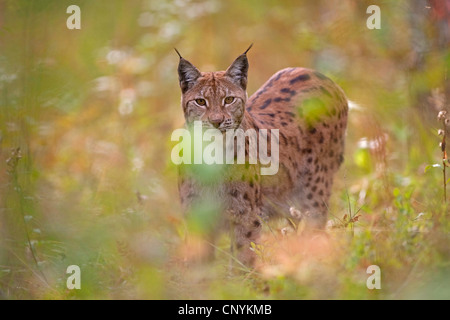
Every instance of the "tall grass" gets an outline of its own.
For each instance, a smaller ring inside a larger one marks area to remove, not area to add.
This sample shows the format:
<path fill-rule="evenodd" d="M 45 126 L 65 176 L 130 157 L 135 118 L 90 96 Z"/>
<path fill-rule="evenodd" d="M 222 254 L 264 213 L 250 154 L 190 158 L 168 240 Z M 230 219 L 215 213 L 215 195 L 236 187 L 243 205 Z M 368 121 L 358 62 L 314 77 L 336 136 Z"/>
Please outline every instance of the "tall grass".
<path fill-rule="evenodd" d="M 435 132 L 448 126 L 436 121 L 436 109 L 425 107 L 420 101 L 435 88 L 443 87 L 449 50 L 434 46 L 435 30 L 429 26 L 420 26 L 432 41 L 420 68 L 404 59 L 414 54 L 412 39 L 419 30 L 410 21 L 411 6 L 408 1 L 382 2 L 382 30 L 366 29 L 366 2 L 342 1 L 331 2 L 265 1 L 107 1 L 80 1 L 82 30 L 66 29 L 66 9 L 72 1 L 4 1 L 0 2 L 0 184 L 0 299 L 303 299 L 370 299 L 449 298 L 449 233 L 448 206 L 442 202 L 446 185 L 444 148 L 437 148 L 440 139 Z M 177 167 L 170 162 L 170 133 L 183 124 L 176 70 L 177 59 L 173 46 L 202 70 L 222 70 L 250 44 L 249 96 L 278 69 L 290 66 L 317 68 L 341 85 L 349 98 L 361 107 L 350 110 L 345 161 L 337 176 L 329 212 L 330 223 L 326 234 L 309 240 L 290 230 L 288 221 L 265 225 L 262 240 L 252 245 L 259 258 L 255 269 L 241 268 L 240 273 L 230 273 L 229 237 L 225 233 L 218 236 L 215 260 L 204 264 L 193 263 L 212 245 L 191 231 L 192 222 L 182 217 L 177 191 Z M 367 266 L 378 265 L 381 270 L 381 290 L 367 289 Z M 81 268 L 81 290 L 68 290 L 66 283 L 70 264 Z M 442 164 L 443 171 L 425 167 L 437 163 Z"/>

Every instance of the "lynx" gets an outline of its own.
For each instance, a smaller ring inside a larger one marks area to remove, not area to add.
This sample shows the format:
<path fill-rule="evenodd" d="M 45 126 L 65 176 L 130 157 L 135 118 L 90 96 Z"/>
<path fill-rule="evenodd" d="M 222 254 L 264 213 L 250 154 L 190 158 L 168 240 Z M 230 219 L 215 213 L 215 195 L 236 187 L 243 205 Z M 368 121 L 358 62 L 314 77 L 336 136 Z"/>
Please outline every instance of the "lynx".
<path fill-rule="evenodd" d="M 258 90 L 249 99 L 246 91 L 249 65 L 247 55 L 251 46 L 224 71 L 201 72 L 178 52 L 179 58 L 178 73 L 181 92 L 181 103 L 187 127 L 200 120 L 204 128 L 215 128 L 224 133 L 239 129 L 248 130 L 279 129 L 279 171 L 273 175 L 261 175 L 260 164 L 240 164 L 224 165 L 219 175 L 211 179 L 199 178 L 195 166 L 183 165 L 179 167 L 179 192 L 183 209 L 187 212 L 203 201 L 208 199 L 217 205 L 221 217 L 210 232 L 212 239 L 222 225 L 230 226 L 233 251 L 237 250 L 237 258 L 246 265 L 253 265 L 256 257 L 251 248 L 251 242 L 258 243 L 263 223 L 267 218 L 285 216 L 298 221 L 303 220 L 307 231 L 320 231 L 325 227 L 334 175 L 343 161 L 344 144 L 348 109 L 348 103 L 342 89 L 326 76 L 314 70 L 297 67 L 286 68 L 277 72 Z M 244 150 L 247 158 L 250 151 L 247 139 Z M 271 134 L 266 138 L 271 139 Z"/>

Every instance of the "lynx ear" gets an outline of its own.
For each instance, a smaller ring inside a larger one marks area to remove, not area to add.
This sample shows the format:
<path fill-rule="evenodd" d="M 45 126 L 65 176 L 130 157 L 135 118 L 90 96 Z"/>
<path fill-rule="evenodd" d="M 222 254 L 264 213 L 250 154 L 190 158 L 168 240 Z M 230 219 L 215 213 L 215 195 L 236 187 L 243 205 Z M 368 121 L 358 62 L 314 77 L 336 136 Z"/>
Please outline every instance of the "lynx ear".
<path fill-rule="evenodd" d="M 249 65 L 248 60 L 246 55 L 248 51 L 249 51 L 253 44 L 230 65 L 226 71 L 226 76 L 228 76 L 235 84 L 239 85 L 242 89 L 246 90 L 247 84 L 247 77 Z"/>
<path fill-rule="evenodd" d="M 182 93 L 184 93 L 194 85 L 196 81 L 201 75 L 200 71 L 191 63 L 187 60 L 182 57 L 176 49 L 175 50 L 180 58 L 178 68 L 179 82 Z"/>

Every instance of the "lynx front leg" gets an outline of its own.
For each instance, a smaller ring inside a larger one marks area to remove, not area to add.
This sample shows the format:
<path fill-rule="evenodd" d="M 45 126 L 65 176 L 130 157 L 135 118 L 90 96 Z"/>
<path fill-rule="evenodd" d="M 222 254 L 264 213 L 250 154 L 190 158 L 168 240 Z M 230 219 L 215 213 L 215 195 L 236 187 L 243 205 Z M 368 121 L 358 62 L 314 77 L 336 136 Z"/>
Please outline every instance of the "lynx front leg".
<path fill-rule="evenodd" d="M 241 263 L 248 267 L 254 266 L 257 255 L 255 253 L 251 248 L 251 242 L 257 244 L 260 237 L 262 226 L 258 208 L 242 208 L 229 211 L 230 230 L 232 254 Z"/>
<path fill-rule="evenodd" d="M 215 188 L 211 187 L 205 187 L 192 178 L 187 178 L 184 176 L 180 176 L 179 190 L 183 212 L 187 225 L 186 242 L 187 246 L 192 246 L 193 249 L 191 253 L 196 252 L 192 260 L 198 263 L 204 263 L 211 262 L 215 257 L 215 246 L 217 238 L 220 233 L 220 228 L 222 221 L 221 213 L 223 206 L 215 192 Z"/>
<path fill-rule="evenodd" d="M 227 217 L 230 224 L 231 238 L 234 254 L 240 262 L 247 266 L 253 266 L 255 261 L 256 255 L 251 249 L 251 242 L 257 243 L 259 239 L 262 227 L 261 223 L 260 212 L 261 203 L 260 198 L 260 186 L 255 180 L 259 181 L 259 177 L 254 170 L 246 169 L 242 171 L 237 170 L 233 172 L 237 174 L 241 181 L 235 181 L 227 187 L 228 203 Z M 255 169 L 251 167 L 248 169 Z"/>
<path fill-rule="evenodd" d="M 234 242 L 237 255 L 237 259 L 242 263 L 247 266 L 253 266 L 255 262 L 256 256 L 255 252 L 251 248 L 251 242 L 257 243 L 260 236 L 261 226 L 259 220 L 253 220 L 253 223 L 243 223 L 234 225 L 233 236 L 233 242 Z"/>

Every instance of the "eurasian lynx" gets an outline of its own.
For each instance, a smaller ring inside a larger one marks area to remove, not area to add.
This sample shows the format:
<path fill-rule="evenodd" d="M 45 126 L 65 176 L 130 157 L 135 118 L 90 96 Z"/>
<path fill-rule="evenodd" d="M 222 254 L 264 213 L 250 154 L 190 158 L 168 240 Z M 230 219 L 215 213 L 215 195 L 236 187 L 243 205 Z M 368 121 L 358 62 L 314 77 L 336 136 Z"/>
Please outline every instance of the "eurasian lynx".
<path fill-rule="evenodd" d="M 255 255 L 250 248 L 250 242 L 258 242 L 263 220 L 267 217 L 283 214 L 298 220 L 305 220 L 307 230 L 322 230 L 326 224 L 328 206 L 334 175 L 342 163 L 348 108 L 347 100 L 341 88 L 323 74 L 313 70 L 295 67 L 278 71 L 255 93 L 248 100 L 246 91 L 248 67 L 247 53 L 250 48 L 232 63 L 226 71 L 210 72 L 201 72 L 192 64 L 180 56 L 178 71 L 182 97 L 181 102 L 187 127 L 195 121 L 202 121 L 203 128 L 216 128 L 223 132 L 239 129 L 248 130 L 279 129 L 279 172 L 274 175 L 261 175 L 260 164 L 241 164 L 225 165 L 219 179 L 205 181 L 196 177 L 195 170 L 190 170 L 188 165 L 180 166 L 179 190 L 183 208 L 188 211 L 195 205 L 206 199 L 213 199 L 221 212 L 222 220 L 231 226 L 232 239 L 241 263 L 253 265 Z M 247 140 L 245 144 L 246 158 L 250 150 Z"/>

